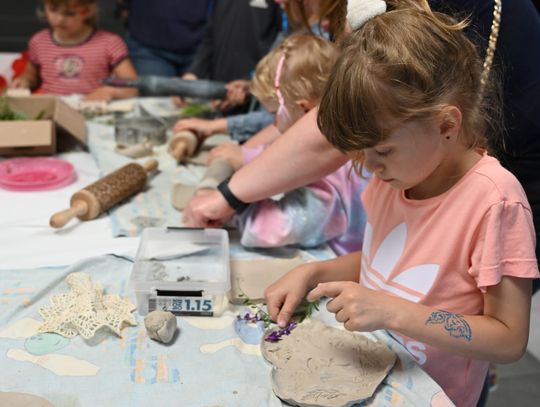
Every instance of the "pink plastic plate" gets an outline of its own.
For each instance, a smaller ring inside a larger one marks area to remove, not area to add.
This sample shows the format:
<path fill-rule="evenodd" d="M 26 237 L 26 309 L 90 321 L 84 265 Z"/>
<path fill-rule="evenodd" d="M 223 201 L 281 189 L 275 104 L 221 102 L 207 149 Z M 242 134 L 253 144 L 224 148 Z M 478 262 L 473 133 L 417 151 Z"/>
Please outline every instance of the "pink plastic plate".
<path fill-rule="evenodd" d="M 74 181 L 76 177 L 74 169 L 71 163 L 57 158 L 41 157 L 33 157 L 31 158 L 18 158 L 0 161 L 0 187 L 12 190 L 25 191 L 32 191 L 52 189 L 67 185 Z"/>

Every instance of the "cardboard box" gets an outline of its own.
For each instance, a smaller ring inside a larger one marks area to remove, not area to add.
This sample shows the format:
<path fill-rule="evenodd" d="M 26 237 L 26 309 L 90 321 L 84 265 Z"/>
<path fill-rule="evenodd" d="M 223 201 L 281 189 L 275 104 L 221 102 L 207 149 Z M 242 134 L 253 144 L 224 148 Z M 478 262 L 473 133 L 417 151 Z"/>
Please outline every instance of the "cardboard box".
<path fill-rule="evenodd" d="M 76 144 L 86 144 L 86 129 L 84 116 L 69 106 L 57 97 L 44 95 L 22 97 L 7 97 L 7 103 L 13 111 L 25 113 L 30 120 L 0 121 L 0 156 L 45 155 L 55 154 L 58 150 L 59 143 L 70 147 Z M 43 120 L 32 120 L 38 116 L 43 111 Z"/>

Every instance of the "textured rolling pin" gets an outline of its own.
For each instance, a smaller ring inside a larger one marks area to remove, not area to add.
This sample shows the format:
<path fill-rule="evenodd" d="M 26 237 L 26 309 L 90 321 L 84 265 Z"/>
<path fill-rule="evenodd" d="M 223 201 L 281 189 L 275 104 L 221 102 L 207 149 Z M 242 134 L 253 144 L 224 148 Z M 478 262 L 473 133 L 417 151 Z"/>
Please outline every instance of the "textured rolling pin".
<path fill-rule="evenodd" d="M 196 134 L 188 130 L 184 130 L 174 134 L 169 144 L 169 150 L 172 156 L 179 162 L 184 161 L 188 157 L 193 156 L 198 147 L 200 141 Z"/>
<path fill-rule="evenodd" d="M 135 163 L 131 163 L 124 166 L 72 195 L 70 202 L 70 208 L 55 214 L 50 218 L 50 226 L 54 228 L 60 228 L 69 222 L 72 218 L 77 217 L 81 220 L 89 220 L 94 219 L 107 210 L 121 201 L 142 190 L 145 186 L 148 178 L 147 174 L 157 168 L 158 164 L 157 160 L 149 160 L 143 165 Z"/>
<path fill-rule="evenodd" d="M 184 80 L 179 78 L 148 75 L 149 76 L 140 76 L 139 78 L 130 80 L 114 78 L 107 78 L 102 81 L 104 85 L 118 87 L 134 87 L 139 89 L 141 96 L 177 96 L 208 99 L 224 99 L 227 92 L 225 87 L 226 83 L 222 82 L 207 80 Z"/>

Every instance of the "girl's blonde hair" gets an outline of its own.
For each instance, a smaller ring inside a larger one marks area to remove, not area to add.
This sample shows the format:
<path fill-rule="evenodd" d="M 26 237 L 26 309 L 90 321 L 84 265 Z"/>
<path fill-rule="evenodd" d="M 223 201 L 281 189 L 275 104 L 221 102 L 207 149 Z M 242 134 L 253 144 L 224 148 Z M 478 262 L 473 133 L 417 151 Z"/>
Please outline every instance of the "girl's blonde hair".
<path fill-rule="evenodd" d="M 97 0 L 42 0 L 41 2 L 43 8 L 38 9 L 37 13 L 39 18 L 44 21 L 46 21 L 45 13 L 43 9 L 45 6 L 47 4 L 55 8 L 68 7 L 73 5 L 86 6 L 90 8 L 91 12 L 89 16 L 86 20 L 87 24 L 93 27 L 97 27 L 97 15 L 98 13 Z"/>
<path fill-rule="evenodd" d="M 263 102 L 277 102 L 275 86 L 275 77 L 278 64 L 282 56 L 285 58 L 280 78 L 280 90 L 285 100 L 290 103 L 302 99 L 318 102 L 323 94 L 325 84 L 338 56 L 338 49 L 333 43 L 310 34 L 296 34 L 288 37 L 268 54 L 258 63 L 254 77 L 251 83 L 251 92 L 259 100 Z"/>
<path fill-rule="evenodd" d="M 391 1 L 389 11 L 370 20 L 350 35 L 343 44 L 343 51 L 327 84 L 318 113 L 318 125 L 328 141 L 343 152 L 357 152 L 356 166 L 362 168 L 362 150 L 376 145 L 385 139 L 390 129 L 385 128 L 385 119 L 390 118 L 402 122 L 431 118 L 449 104 L 457 106 L 462 113 L 462 126 L 460 137 L 469 148 L 486 147 L 486 129 L 489 123 L 486 117 L 485 89 L 481 84 L 482 62 L 473 43 L 462 33 L 467 22 L 458 22 L 444 14 L 432 12 L 425 1 L 411 2 L 395 0 L 401 9 L 392 9 Z"/>

